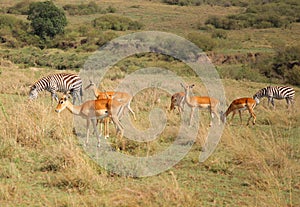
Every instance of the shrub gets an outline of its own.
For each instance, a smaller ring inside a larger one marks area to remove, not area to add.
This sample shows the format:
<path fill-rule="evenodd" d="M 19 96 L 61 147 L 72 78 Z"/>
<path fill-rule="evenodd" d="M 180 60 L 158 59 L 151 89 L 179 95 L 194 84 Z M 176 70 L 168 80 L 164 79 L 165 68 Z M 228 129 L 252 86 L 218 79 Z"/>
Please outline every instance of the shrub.
<path fill-rule="evenodd" d="M 168 4 L 173 5 L 186 6 L 190 5 L 197 6 L 205 4 L 222 6 L 225 7 L 234 6 L 238 6 L 245 7 L 249 4 L 247 0 L 162 0 L 162 2 Z"/>
<path fill-rule="evenodd" d="M 64 10 L 68 12 L 69 15 L 86 15 L 98 13 L 114 13 L 116 9 L 110 6 L 106 9 L 105 10 L 100 8 L 95 2 L 92 1 L 86 4 L 72 5 L 74 4 L 68 4 L 64 6 L 63 7 Z"/>
<path fill-rule="evenodd" d="M 102 16 L 93 20 L 92 23 L 95 28 L 98 28 L 102 30 L 114 30 L 119 31 L 134 30 L 138 30 L 142 28 L 142 24 L 136 21 L 134 21 L 126 17 L 123 17 L 115 15 L 106 15 Z"/>
<path fill-rule="evenodd" d="M 11 7 L 8 8 L 7 13 L 15 14 L 28 15 L 29 6 L 31 2 L 30 0 L 24 0 L 20 2 Z"/>
<path fill-rule="evenodd" d="M 209 36 L 203 33 L 195 32 L 188 34 L 188 39 L 195 44 L 201 49 L 205 51 L 211 51 L 216 45 L 215 41 Z"/>
<path fill-rule="evenodd" d="M 294 68 L 288 71 L 287 70 L 286 76 L 287 77 L 285 77 L 288 83 L 296 85 L 300 85 L 300 66 L 295 66 Z"/>
<path fill-rule="evenodd" d="M 64 32 L 64 29 L 67 24 L 66 16 L 65 15 L 63 11 L 57 7 L 51 1 L 47 1 L 45 2 L 35 2 L 30 4 L 28 14 L 29 14 L 27 19 L 31 21 L 31 25 L 33 29 L 35 34 L 44 39 L 48 37 L 53 38 L 55 35 L 60 34 Z"/>
<path fill-rule="evenodd" d="M 220 29 L 216 29 L 212 31 L 212 38 L 225 39 L 227 38 L 227 34 L 224 30 Z"/>
<path fill-rule="evenodd" d="M 249 28 L 249 27 L 261 29 L 262 28 L 271 28 L 273 27 L 278 28 L 286 26 L 292 22 L 296 22 L 300 20 L 300 13 L 299 15 L 300 3 L 295 4 L 291 2 L 279 2 L 277 3 L 268 3 L 262 4 L 264 3 L 252 4 L 248 5 L 246 10 L 240 14 L 230 15 L 223 17 L 211 16 L 206 20 L 205 24 L 212 24 L 215 28 L 226 29 L 234 29 Z"/>
<path fill-rule="evenodd" d="M 279 79 L 287 83 L 298 85 L 300 84 L 299 78 L 300 56 L 300 45 L 293 45 L 295 46 L 279 47 L 275 48 L 276 53 L 272 56 L 268 56 L 262 57 L 259 58 L 258 62 L 252 65 L 252 68 L 257 68 L 261 74 L 262 74 L 269 78 L 274 78 Z"/>
<path fill-rule="evenodd" d="M 0 15 L 0 42 L 5 44 L 6 46 L 11 47 L 17 47 L 24 46 L 30 44 L 35 44 L 39 42 L 39 38 L 35 36 L 30 34 L 27 30 L 28 30 L 29 24 L 23 21 L 12 16 L 4 15 Z"/>

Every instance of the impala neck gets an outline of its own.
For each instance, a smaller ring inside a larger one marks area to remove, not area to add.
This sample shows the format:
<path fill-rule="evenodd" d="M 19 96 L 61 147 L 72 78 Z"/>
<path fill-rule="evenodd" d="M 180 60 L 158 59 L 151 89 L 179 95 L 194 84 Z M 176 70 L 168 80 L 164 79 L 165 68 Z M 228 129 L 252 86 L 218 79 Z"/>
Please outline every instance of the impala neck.
<path fill-rule="evenodd" d="M 100 92 L 96 86 L 94 84 L 92 87 L 95 97 L 99 97 L 98 96 Z"/>
<path fill-rule="evenodd" d="M 191 101 L 191 97 L 190 92 L 191 94 L 190 89 L 189 89 L 185 91 L 185 99 L 188 105 L 192 105 Z"/>
<path fill-rule="evenodd" d="M 82 106 L 81 105 L 79 106 L 74 105 L 69 101 L 67 101 L 67 106 L 66 106 L 69 111 L 73 114 L 75 115 L 79 115 L 81 111 Z"/>

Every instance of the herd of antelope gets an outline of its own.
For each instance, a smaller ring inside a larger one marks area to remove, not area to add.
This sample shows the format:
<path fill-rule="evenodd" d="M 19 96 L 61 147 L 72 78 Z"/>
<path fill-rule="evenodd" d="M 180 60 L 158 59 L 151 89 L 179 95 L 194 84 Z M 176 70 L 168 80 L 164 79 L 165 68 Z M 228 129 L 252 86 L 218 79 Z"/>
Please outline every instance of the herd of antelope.
<path fill-rule="evenodd" d="M 58 102 L 55 110 L 58 114 L 67 108 L 73 114 L 79 116 L 86 120 L 86 136 L 85 145 L 87 145 L 89 140 L 89 130 L 91 122 L 98 141 L 97 147 L 100 147 L 100 139 L 104 128 L 104 137 L 109 138 L 109 126 L 110 119 L 114 124 L 118 135 L 122 138 L 124 131 L 121 121 L 122 116 L 128 111 L 132 114 L 133 118 L 136 120 L 135 114 L 130 105 L 133 97 L 129 94 L 124 92 L 107 91 L 101 92 L 91 80 L 88 86 L 84 90 L 92 89 L 96 99 L 86 101 L 80 105 L 74 105 L 77 98 L 81 104 L 83 95 L 82 80 L 78 75 L 65 73 L 47 75 L 40 79 L 30 87 L 29 99 L 34 99 L 38 97 L 38 93 L 45 90 L 51 92 L 52 104 L 54 99 Z M 187 85 L 180 83 L 184 91 L 173 94 L 171 100 L 170 111 L 177 109 L 180 114 L 183 112 L 185 104 L 191 108 L 189 123 L 191 125 L 194 112 L 196 108 L 203 109 L 208 109 L 211 115 L 211 120 L 210 125 L 212 125 L 212 121 L 215 117 L 221 122 L 225 123 L 228 115 L 232 113 L 231 121 L 238 111 L 240 118 L 240 122 L 242 123 L 241 111 L 248 110 L 250 116 L 247 123 L 248 126 L 252 117 L 252 123 L 255 124 L 256 118 L 254 111 L 255 106 L 259 103 L 260 99 L 264 97 L 268 97 L 268 101 L 275 109 L 274 99 L 285 99 L 287 103 L 288 108 L 293 104 L 294 100 L 295 92 L 293 88 L 285 86 L 269 86 L 260 90 L 252 97 L 241 98 L 233 100 L 228 108 L 224 113 L 218 111 L 219 100 L 215 98 L 207 96 L 196 96 L 192 95 L 192 90 L 194 85 Z M 65 94 L 59 99 L 58 99 L 56 92 L 61 92 Z M 100 123 L 100 135 L 97 128 L 98 120 Z M 125 149 L 125 144 L 123 141 L 121 149 Z M 73 102 L 68 101 L 71 95 Z"/>

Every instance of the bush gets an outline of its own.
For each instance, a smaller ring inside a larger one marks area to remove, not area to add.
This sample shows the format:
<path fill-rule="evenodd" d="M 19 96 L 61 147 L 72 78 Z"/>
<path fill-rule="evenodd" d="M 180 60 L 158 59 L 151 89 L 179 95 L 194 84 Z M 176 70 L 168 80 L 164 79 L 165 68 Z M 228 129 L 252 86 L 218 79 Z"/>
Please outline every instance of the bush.
<path fill-rule="evenodd" d="M 20 2 L 11 7 L 8 8 L 7 13 L 15 14 L 24 15 L 28 15 L 29 6 L 31 2 L 30 0 L 24 0 Z"/>
<path fill-rule="evenodd" d="M 29 27 L 29 24 L 23 21 L 12 16 L 4 15 L 0 15 L 0 43 L 2 43 L 9 47 L 19 47 L 31 44 L 35 44 L 39 43 L 39 38 L 36 36 L 32 35 L 27 31 Z"/>
<path fill-rule="evenodd" d="M 224 30 L 220 29 L 216 29 L 212 31 L 212 38 L 225 39 L 227 38 L 227 34 Z"/>
<path fill-rule="evenodd" d="M 291 2 L 281 2 L 279 3 L 267 3 L 263 4 L 261 3 L 248 5 L 247 9 L 243 12 L 239 14 L 233 15 L 229 15 L 225 17 L 221 17 L 213 16 L 209 17 L 205 22 L 205 24 L 209 24 L 214 26 L 216 28 L 225 29 L 229 30 L 236 29 L 249 28 L 249 27 L 261 29 L 262 28 L 272 28 L 272 27 L 276 28 L 285 27 L 289 24 L 293 22 L 298 22 L 300 19 L 300 15 L 298 11 L 300 10 L 300 3 L 295 4 Z"/>
<path fill-rule="evenodd" d="M 209 36 L 203 33 L 195 32 L 188 34 L 188 39 L 195 44 L 201 49 L 204 51 L 211 51 L 216 45 L 215 41 Z"/>
<path fill-rule="evenodd" d="M 292 84 L 299 85 L 300 79 L 299 75 L 300 59 L 300 45 L 293 45 L 295 46 L 279 47 L 275 48 L 276 53 L 272 56 L 268 56 L 262 57 L 259 58 L 258 62 L 253 65 L 252 64 L 252 68 L 257 68 L 261 74 L 262 74 L 269 78 L 273 78 L 282 80 L 284 82 Z"/>
<path fill-rule="evenodd" d="M 115 15 L 104 15 L 104 16 L 94 19 L 92 22 L 93 27 L 103 30 L 113 30 L 120 31 L 133 30 L 137 30 L 141 29 L 143 25 L 140 23 L 136 21 L 134 21 L 126 17 L 123 17 Z"/>
<path fill-rule="evenodd" d="M 64 10 L 68 12 L 69 15 L 88 15 L 98 13 L 113 13 L 117 10 L 114 7 L 110 6 L 106 9 L 102 9 L 94 2 L 90 2 L 86 4 L 72 5 L 74 4 L 68 4 L 64 6 L 63 7 Z"/>
<path fill-rule="evenodd" d="M 28 20 L 32 21 L 31 22 L 31 25 L 34 31 L 34 33 L 43 39 L 45 39 L 48 37 L 53 38 L 55 35 L 60 34 L 64 32 L 64 29 L 67 24 L 66 16 L 65 15 L 63 11 L 57 7 L 51 1 L 48 1 L 44 2 L 35 2 L 30 4 L 28 14 Z"/>
<path fill-rule="evenodd" d="M 300 66 L 295 66 L 294 68 L 288 71 L 287 71 L 286 75 L 285 79 L 286 77 L 287 82 L 294 85 L 298 85 L 299 87 L 300 83 Z"/>
<path fill-rule="evenodd" d="M 172 5 L 187 6 L 191 5 L 195 6 L 199 6 L 205 4 L 212 5 L 216 5 L 225 7 L 234 6 L 246 7 L 249 4 L 247 0 L 162 0 L 162 2 L 168 4 Z"/>

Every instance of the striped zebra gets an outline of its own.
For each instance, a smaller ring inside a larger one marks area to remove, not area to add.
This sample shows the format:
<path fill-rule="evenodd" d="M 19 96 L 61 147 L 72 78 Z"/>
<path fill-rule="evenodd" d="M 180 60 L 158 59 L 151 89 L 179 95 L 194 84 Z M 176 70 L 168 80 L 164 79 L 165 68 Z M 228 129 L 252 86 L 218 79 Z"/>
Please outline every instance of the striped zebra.
<path fill-rule="evenodd" d="M 260 99 L 264 97 L 267 97 L 268 99 L 268 106 L 271 101 L 271 103 L 274 109 L 275 108 L 274 101 L 274 99 L 286 99 L 288 109 L 291 104 L 293 104 L 294 100 L 295 92 L 293 88 L 286 86 L 270 86 L 263 88 L 256 93 L 253 97 L 257 103 L 258 105 Z"/>
<path fill-rule="evenodd" d="M 46 90 L 50 92 L 51 94 L 52 100 L 52 104 L 54 99 L 58 102 L 58 98 L 56 92 L 69 93 L 70 93 L 73 98 L 73 103 L 74 105 L 76 99 L 78 99 L 81 104 L 82 100 L 82 81 L 80 77 L 78 75 L 74 74 L 65 73 L 61 73 L 59 74 L 52 74 L 44 77 L 38 80 L 34 85 L 30 86 L 29 99 L 36 99 L 38 96 L 39 92 Z"/>

